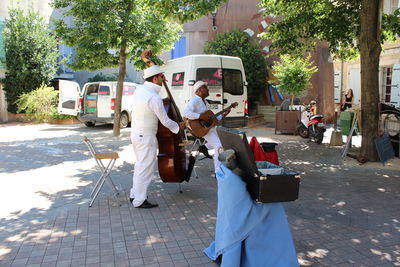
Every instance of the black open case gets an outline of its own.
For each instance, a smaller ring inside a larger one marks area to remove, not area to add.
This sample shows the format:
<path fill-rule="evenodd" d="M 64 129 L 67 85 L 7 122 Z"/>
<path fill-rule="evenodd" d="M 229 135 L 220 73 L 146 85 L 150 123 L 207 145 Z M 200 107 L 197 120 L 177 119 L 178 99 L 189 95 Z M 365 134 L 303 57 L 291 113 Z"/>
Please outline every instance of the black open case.
<path fill-rule="evenodd" d="M 264 161 L 255 161 L 245 133 L 237 130 L 223 127 L 217 127 L 217 132 L 221 141 L 222 145 L 224 149 L 234 149 L 236 156 L 238 165 L 241 170 L 241 175 L 240 175 L 247 185 L 247 189 L 252 199 L 261 203 L 284 202 L 293 201 L 298 199 L 300 180 L 300 175 L 283 167 Z"/>

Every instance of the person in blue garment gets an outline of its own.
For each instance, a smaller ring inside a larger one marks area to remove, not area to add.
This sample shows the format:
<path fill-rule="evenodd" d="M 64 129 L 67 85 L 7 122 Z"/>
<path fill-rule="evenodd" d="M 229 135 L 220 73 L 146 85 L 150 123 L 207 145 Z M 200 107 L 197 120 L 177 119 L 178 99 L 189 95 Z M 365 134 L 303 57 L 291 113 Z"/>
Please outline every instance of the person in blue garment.
<path fill-rule="evenodd" d="M 294 244 L 285 212 L 282 203 L 257 203 L 252 200 L 246 188 L 246 184 L 241 177 L 236 174 L 238 168 L 233 149 L 228 149 L 220 154 L 219 158 L 222 164 L 217 173 L 218 189 L 218 202 L 217 217 L 215 239 L 203 252 L 212 260 L 220 263 L 220 267 L 298 267 L 299 265 Z"/>

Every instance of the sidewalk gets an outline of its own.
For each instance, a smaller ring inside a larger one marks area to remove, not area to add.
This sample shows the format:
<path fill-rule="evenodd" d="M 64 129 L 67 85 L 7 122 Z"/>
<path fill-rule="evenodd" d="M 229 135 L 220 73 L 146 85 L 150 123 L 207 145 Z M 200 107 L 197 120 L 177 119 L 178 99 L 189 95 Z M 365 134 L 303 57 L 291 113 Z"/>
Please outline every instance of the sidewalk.
<path fill-rule="evenodd" d="M 149 199 L 159 204 L 159 208 L 148 210 L 135 209 L 127 202 L 134 161 L 129 140 L 129 129 L 124 129 L 120 137 L 112 137 L 112 128 L 105 126 L 92 129 L 77 125 L 65 126 L 42 125 L 32 132 L 31 126 L 18 124 L 0 128 L 1 139 L 0 144 L 0 199 L 3 203 L 0 211 L 0 266 L 217 266 L 202 253 L 214 237 L 217 201 L 215 179 L 211 176 L 212 160 L 206 159 L 197 163 L 198 178 L 182 184 L 183 194 L 179 193 L 176 184 L 164 184 L 157 178 L 151 186 Z M 276 141 L 281 165 L 302 173 L 299 201 L 284 204 L 286 210 L 298 253 L 299 262 L 304 266 L 389 266 L 400 265 L 400 216 L 398 211 L 400 187 L 400 173 L 398 168 L 387 168 L 381 165 L 365 166 L 342 165 L 340 158 L 340 148 L 329 148 L 327 144 L 317 145 L 299 137 L 287 135 L 274 135 L 271 128 L 260 127 L 246 130 L 248 137 L 255 135 L 261 141 Z M 89 193 L 99 174 L 82 141 L 84 135 L 94 139 L 96 144 L 101 144 L 103 150 L 120 150 L 120 158 L 112 174 L 114 179 L 124 192 L 119 196 L 109 196 L 111 191 L 106 185 L 91 209 L 87 207 Z"/>

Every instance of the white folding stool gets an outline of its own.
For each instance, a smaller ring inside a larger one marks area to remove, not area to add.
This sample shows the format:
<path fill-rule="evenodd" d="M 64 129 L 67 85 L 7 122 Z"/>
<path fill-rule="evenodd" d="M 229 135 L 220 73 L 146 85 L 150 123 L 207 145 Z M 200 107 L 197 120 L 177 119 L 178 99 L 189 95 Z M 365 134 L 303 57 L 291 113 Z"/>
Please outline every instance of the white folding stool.
<path fill-rule="evenodd" d="M 112 187 L 115 191 L 118 196 L 119 192 L 117 188 L 111 178 L 110 173 L 116 161 L 119 157 L 118 153 L 116 152 L 101 153 L 97 153 L 90 139 L 84 136 L 84 141 L 88 147 L 90 154 L 92 155 L 100 169 L 102 173 L 95 185 L 90 195 L 91 199 L 90 204 L 89 202 L 89 207 L 91 207 L 96 198 L 99 193 L 101 188 L 107 179 Z M 106 168 L 102 161 L 102 160 L 109 160 Z"/>

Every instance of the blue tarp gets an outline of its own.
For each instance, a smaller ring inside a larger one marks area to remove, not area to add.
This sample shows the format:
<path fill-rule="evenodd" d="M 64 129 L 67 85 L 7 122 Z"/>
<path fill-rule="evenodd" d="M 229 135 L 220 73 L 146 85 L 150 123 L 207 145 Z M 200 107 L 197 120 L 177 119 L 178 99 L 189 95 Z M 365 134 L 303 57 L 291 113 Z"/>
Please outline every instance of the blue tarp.
<path fill-rule="evenodd" d="M 262 204 L 254 202 L 250 197 L 246 189 L 246 185 L 241 178 L 222 165 L 217 172 L 218 188 L 218 201 L 217 218 L 215 240 L 211 245 L 203 251 L 210 259 L 216 260 L 219 255 L 223 255 L 221 266 L 226 267 L 244 266 L 247 267 L 270 267 L 299 266 L 291 234 L 284 209 L 281 203 Z"/>

